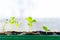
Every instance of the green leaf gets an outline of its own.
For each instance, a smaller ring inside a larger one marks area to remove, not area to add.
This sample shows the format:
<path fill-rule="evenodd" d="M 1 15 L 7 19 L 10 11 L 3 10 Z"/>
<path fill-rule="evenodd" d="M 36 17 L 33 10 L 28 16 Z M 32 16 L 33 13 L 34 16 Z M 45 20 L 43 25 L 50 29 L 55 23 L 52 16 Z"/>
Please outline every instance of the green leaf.
<path fill-rule="evenodd" d="M 28 26 L 32 26 L 32 23 L 28 23 Z"/>
<path fill-rule="evenodd" d="M 36 22 L 36 20 L 32 20 L 32 22 Z"/>
<path fill-rule="evenodd" d="M 16 27 L 19 27 L 21 25 L 18 23 L 16 23 Z"/>
<path fill-rule="evenodd" d="M 32 22 L 32 17 L 29 17 L 25 19 L 29 22 Z"/>
<path fill-rule="evenodd" d="M 50 30 L 45 26 L 43 26 L 43 28 L 46 32 Z"/>
<path fill-rule="evenodd" d="M 28 20 L 28 19 L 32 20 L 32 17 L 27 17 L 26 20 Z"/>
<path fill-rule="evenodd" d="M 37 21 L 35 20 L 33 20 L 32 17 L 31 17 L 24 18 L 27 20 L 28 24 L 28 26 L 32 26 L 32 23 Z"/>
<path fill-rule="evenodd" d="M 29 17 L 27 18 L 32 20 L 32 17 Z"/>
<path fill-rule="evenodd" d="M 14 24 L 16 22 L 14 20 L 10 20 L 9 22 L 10 24 Z"/>
<path fill-rule="evenodd" d="M 9 21 L 10 24 L 12 24 L 16 23 L 16 21 L 15 17 L 11 17 L 11 19 Z"/>

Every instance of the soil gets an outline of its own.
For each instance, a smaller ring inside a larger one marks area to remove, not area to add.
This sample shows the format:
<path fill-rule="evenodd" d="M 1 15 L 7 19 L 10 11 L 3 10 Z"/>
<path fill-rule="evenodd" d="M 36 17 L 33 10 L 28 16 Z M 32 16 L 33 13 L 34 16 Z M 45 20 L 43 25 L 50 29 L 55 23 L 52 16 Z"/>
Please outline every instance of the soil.
<path fill-rule="evenodd" d="M 0 35 L 7 35 L 3 32 L 0 32 Z"/>
<path fill-rule="evenodd" d="M 60 35 L 60 32 L 47 32 L 47 33 L 43 31 L 38 31 L 26 32 L 20 32 L 12 31 L 8 31 L 6 32 L 0 32 L 0 35 L 52 35 L 57 34 L 55 35 Z"/>
<path fill-rule="evenodd" d="M 54 32 L 58 35 L 60 35 L 60 32 Z"/>
<path fill-rule="evenodd" d="M 43 35 L 53 35 L 55 33 L 53 32 L 48 32 L 40 31 L 40 34 Z"/>

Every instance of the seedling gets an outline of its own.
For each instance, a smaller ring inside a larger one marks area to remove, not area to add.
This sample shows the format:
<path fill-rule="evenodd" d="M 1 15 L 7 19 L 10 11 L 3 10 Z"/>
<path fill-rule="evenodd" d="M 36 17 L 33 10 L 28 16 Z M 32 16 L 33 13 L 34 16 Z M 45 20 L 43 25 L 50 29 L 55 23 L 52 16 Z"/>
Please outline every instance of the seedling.
<path fill-rule="evenodd" d="M 46 27 L 48 26 L 44 26 L 42 27 L 43 29 L 46 33 L 49 31 L 51 31 Z"/>
<path fill-rule="evenodd" d="M 34 19 L 31 18 L 33 17 L 26 17 L 28 18 L 24 18 L 27 20 L 28 24 L 28 25 L 30 28 L 30 32 L 32 32 L 32 23 L 37 21 Z"/>
<path fill-rule="evenodd" d="M 6 21 L 3 26 L 3 33 L 5 29 L 7 23 L 12 25 L 15 24 L 17 29 L 16 31 L 18 31 L 18 26 L 19 28 L 20 24 L 18 21 L 17 22 L 15 17 L 11 17 L 10 20 L 6 19 Z M 11 30 L 12 30 L 12 29 L 11 28 Z"/>
<path fill-rule="evenodd" d="M 9 24 L 12 24 L 10 25 L 15 24 L 17 29 L 18 29 L 18 28 L 20 25 L 20 24 L 18 21 L 17 22 L 15 17 L 11 17 L 9 21 Z M 19 30 L 15 30 L 17 31 Z"/>
<path fill-rule="evenodd" d="M 8 22 L 7 23 L 8 19 L 6 19 L 6 21 L 3 25 L 3 32 L 4 32 L 6 25 Z"/>

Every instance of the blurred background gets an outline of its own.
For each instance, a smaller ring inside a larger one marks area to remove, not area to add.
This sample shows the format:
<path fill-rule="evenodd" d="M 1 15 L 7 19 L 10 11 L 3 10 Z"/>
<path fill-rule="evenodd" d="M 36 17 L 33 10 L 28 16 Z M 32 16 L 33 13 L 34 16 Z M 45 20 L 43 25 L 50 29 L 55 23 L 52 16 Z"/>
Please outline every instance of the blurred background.
<path fill-rule="evenodd" d="M 29 29 L 29 28 L 26 23 L 26 22 L 23 18 L 30 16 L 36 19 L 37 21 L 36 26 L 34 23 L 33 25 L 34 29 L 32 30 L 42 30 L 41 27 L 41 26 L 45 25 L 49 27 L 47 28 L 50 28 L 52 30 L 60 31 L 60 0 L 0 0 L 0 18 L 1 22 L 0 23 L 0 27 L 2 27 L 2 25 L 4 21 L 3 19 L 10 18 L 11 16 L 15 16 L 19 21 L 21 18 L 21 26 L 23 27 L 18 30 L 23 30 L 21 29 L 28 31 Z M 9 28 L 9 26 L 5 28 L 8 30 Z M 12 29 L 15 30 L 15 29 L 16 28 Z M 1 29 L 2 28 L 0 28 L 0 29 Z"/>

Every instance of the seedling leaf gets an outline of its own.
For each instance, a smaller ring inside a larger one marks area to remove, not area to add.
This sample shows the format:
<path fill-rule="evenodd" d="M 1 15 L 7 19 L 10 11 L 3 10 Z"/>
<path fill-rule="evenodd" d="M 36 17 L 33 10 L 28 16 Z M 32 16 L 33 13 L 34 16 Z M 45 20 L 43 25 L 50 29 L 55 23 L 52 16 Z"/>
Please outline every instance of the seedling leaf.
<path fill-rule="evenodd" d="M 11 19 L 9 21 L 10 24 L 12 24 L 16 23 L 16 21 L 15 17 L 11 17 Z"/>
<path fill-rule="evenodd" d="M 28 27 L 29 25 L 31 28 L 32 24 L 33 23 L 28 23 Z"/>
<path fill-rule="evenodd" d="M 19 27 L 21 25 L 18 23 L 16 23 L 16 27 Z"/>
<path fill-rule="evenodd" d="M 32 22 L 36 22 L 36 20 L 32 20 Z"/>
<path fill-rule="evenodd" d="M 32 22 L 32 17 L 29 17 L 25 19 L 29 22 Z"/>
<path fill-rule="evenodd" d="M 50 30 L 45 26 L 43 26 L 43 28 L 46 32 Z"/>

